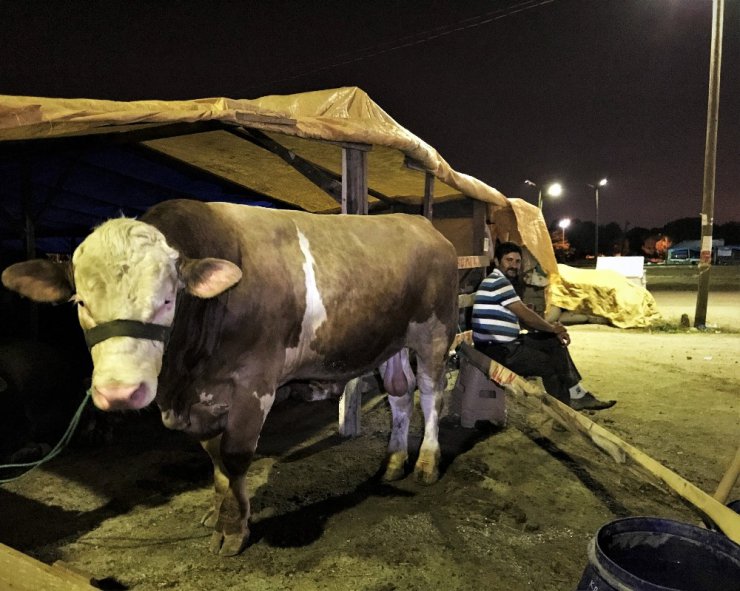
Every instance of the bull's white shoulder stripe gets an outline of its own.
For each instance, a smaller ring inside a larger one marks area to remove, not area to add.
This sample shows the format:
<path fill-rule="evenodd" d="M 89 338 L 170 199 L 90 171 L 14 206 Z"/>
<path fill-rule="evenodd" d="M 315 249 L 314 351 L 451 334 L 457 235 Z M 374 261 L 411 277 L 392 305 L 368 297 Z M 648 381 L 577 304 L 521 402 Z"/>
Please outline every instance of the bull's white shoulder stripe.
<path fill-rule="evenodd" d="M 327 319 L 327 312 L 318 287 L 315 266 L 315 260 L 311 251 L 309 240 L 300 229 L 297 229 L 300 250 L 304 257 L 303 269 L 305 278 L 306 298 L 306 309 L 302 320 L 298 346 L 286 350 L 286 370 L 291 371 L 292 367 L 298 363 L 304 352 L 308 351 L 318 329 Z"/>
<path fill-rule="evenodd" d="M 312 340 L 318 327 L 327 320 L 327 313 L 322 299 L 318 289 L 315 270 L 315 260 L 311 252 L 309 242 L 306 236 L 298 229 L 299 244 L 305 259 L 303 266 L 305 278 L 306 294 L 306 312 L 303 319 L 301 339 L 305 335 L 310 336 L 309 340 Z"/>

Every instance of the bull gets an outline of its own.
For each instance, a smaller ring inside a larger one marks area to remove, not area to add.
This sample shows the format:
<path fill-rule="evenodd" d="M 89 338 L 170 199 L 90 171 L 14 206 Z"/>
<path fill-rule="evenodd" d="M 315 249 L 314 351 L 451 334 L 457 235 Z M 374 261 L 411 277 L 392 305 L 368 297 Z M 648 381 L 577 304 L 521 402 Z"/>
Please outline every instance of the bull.
<path fill-rule="evenodd" d="M 457 263 L 455 248 L 424 218 L 402 214 L 375 216 L 327 216 L 222 203 L 175 200 L 157 204 L 138 219 L 122 218 L 105 221 L 82 242 L 67 265 L 39 259 L 13 264 L 2 273 L 3 285 L 38 302 L 74 302 L 93 361 L 92 400 L 103 411 L 141 409 L 156 400 L 165 427 L 186 432 L 197 438 L 213 462 L 215 496 L 201 523 L 214 529 L 209 549 L 221 555 L 238 555 L 248 542 L 250 507 L 246 477 L 264 422 L 280 386 L 294 380 L 345 381 L 380 366 L 393 418 L 383 478 L 389 481 L 404 478 L 416 378 L 424 417 L 424 434 L 413 473 L 422 483 L 435 483 L 439 471 L 438 414 L 443 389 L 445 364 L 457 321 Z M 410 368 L 407 350 L 416 352 L 416 377 Z"/>

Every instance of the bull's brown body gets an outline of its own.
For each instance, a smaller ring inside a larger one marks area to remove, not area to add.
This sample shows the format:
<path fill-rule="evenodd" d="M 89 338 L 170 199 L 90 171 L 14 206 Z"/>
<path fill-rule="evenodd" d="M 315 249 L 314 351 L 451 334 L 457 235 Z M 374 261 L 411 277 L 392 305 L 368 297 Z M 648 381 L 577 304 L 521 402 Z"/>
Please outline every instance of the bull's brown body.
<path fill-rule="evenodd" d="M 437 411 L 447 351 L 455 331 L 457 312 L 457 270 L 455 249 L 423 217 L 402 215 L 364 216 L 320 216 L 298 212 L 179 200 L 158 204 L 133 225 L 132 233 L 153 226 L 163 235 L 166 246 L 136 245 L 131 250 L 174 248 L 173 271 L 180 285 L 169 344 L 147 342 L 149 353 L 135 352 L 131 356 L 162 354 L 161 373 L 153 378 L 129 377 L 136 370 L 116 371 L 136 339 L 121 335 L 91 348 L 96 368 L 93 378 L 94 398 L 101 408 L 133 408 L 149 402 L 154 392 L 166 426 L 187 431 L 200 439 L 214 461 L 217 501 L 204 522 L 215 527 L 212 549 L 225 555 L 240 552 L 248 537 L 249 504 L 245 478 L 265 418 L 279 386 L 291 380 L 346 380 L 383 364 L 394 417 L 386 478 L 403 476 L 413 377 L 399 352 L 406 347 L 415 351 L 421 401 L 425 414 L 425 434 L 416 468 L 417 476 L 430 483 L 438 477 Z M 115 241 L 94 236 L 105 231 L 105 224 L 83 243 L 73 257 L 78 300 L 85 304 L 79 315 L 84 330 L 111 320 L 123 309 L 124 317 L 143 322 L 172 317 L 165 287 L 144 286 L 136 277 L 137 263 L 118 260 L 127 249 L 108 246 Z M 2 274 L 5 285 L 35 299 L 57 302 L 70 294 L 63 287 L 65 275 L 37 262 L 15 265 Z M 118 296 L 118 291 L 152 290 L 151 298 L 135 293 L 116 308 L 107 301 Z M 160 302 L 147 312 L 141 301 Z"/>

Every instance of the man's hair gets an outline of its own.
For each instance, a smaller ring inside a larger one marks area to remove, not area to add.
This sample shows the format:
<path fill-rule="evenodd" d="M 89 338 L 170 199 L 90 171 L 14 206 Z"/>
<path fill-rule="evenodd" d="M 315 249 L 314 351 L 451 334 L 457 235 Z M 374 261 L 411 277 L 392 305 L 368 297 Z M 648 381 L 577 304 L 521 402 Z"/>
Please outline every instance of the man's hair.
<path fill-rule="evenodd" d="M 495 249 L 494 258 L 500 261 L 504 256 L 508 254 L 513 252 L 518 253 L 521 257 L 522 253 L 522 248 L 514 242 L 504 242 L 497 245 Z"/>

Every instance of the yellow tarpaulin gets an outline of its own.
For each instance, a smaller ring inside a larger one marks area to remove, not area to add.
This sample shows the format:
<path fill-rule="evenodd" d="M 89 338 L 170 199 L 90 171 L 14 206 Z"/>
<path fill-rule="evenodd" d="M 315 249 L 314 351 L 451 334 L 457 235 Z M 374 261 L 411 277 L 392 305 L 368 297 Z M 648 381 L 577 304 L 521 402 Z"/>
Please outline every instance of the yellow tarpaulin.
<path fill-rule="evenodd" d="M 119 101 L 11 96 L 0 96 L 0 142 L 36 140 L 66 136 L 85 135 L 131 130 L 139 126 L 215 121 L 308 140 L 322 140 L 328 149 L 338 149 L 331 142 L 369 143 L 379 153 L 371 158 L 370 180 L 378 179 L 386 196 L 420 202 L 423 192 L 423 174 L 417 179 L 409 179 L 408 170 L 398 174 L 404 158 L 394 158 L 387 150 L 397 150 L 444 184 L 439 193 L 444 200 L 457 194 L 489 203 L 489 220 L 495 239 L 512 240 L 524 245 L 547 275 L 550 285 L 550 303 L 570 309 L 576 308 L 607 317 L 617 326 L 645 326 L 654 315 L 654 302 L 645 289 L 635 293 L 619 276 L 593 271 L 574 273 L 557 266 L 548 231 L 538 208 L 520 199 L 508 199 L 496 189 L 473 177 L 454 170 L 434 148 L 397 123 L 362 90 L 355 86 L 282 96 L 268 96 L 257 99 L 208 98 L 183 101 Z M 243 148 L 228 151 L 228 142 L 215 132 L 150 141 L 149 146 L 186 160 L 182 151 L 198 155 L 198 146 L 224 156 L 218 159 L 218 171 L 224 178 L 254 186 L 267 195 L 273 194 L 250 167 L 237 163 L 247 157 Z M 335 206 L 331 199 L 294 173 L 296 180 L 290 190 L 276 191 L 277 196 L 309 211 L 331 211 Z M 307 147 L 295 139 L 286 143 L 299 153 L 304 152 L 314 160 L 323 161 L 320 147 Z M 265 182 L 279 183 L 289 175 L 271 174 Z M 191 156 L 187 161 L 196 166 L 200 163 Z M 292 196 L 298 190 L 304 197 Z"/>
<path fill-rule="evenodd" d="M 605 317 L 615 326 L 622 328 L 646 327 L 660 318 L 656 302 L 651 294 L 645 289 L 632 283 L 625 277 L 613 270 L 580 269 L 560 264 L 558 268 L 559 274 L 555 279 L 551 279 L 548 290 L 548 303 L 574 312 Z"/>

